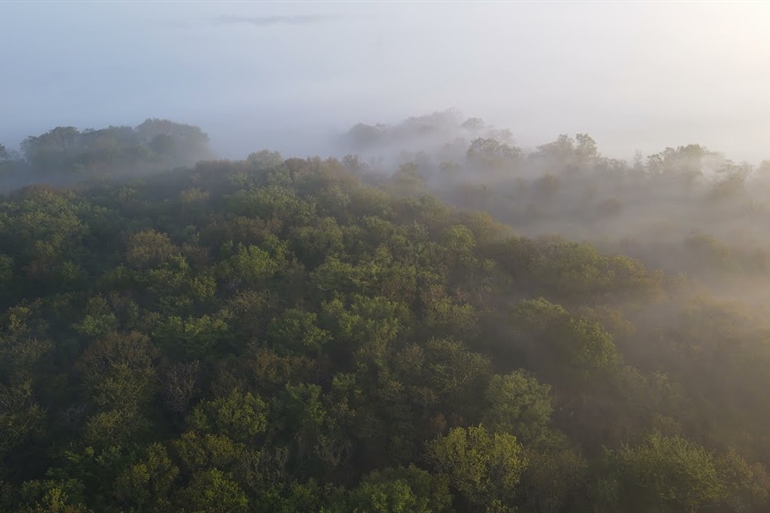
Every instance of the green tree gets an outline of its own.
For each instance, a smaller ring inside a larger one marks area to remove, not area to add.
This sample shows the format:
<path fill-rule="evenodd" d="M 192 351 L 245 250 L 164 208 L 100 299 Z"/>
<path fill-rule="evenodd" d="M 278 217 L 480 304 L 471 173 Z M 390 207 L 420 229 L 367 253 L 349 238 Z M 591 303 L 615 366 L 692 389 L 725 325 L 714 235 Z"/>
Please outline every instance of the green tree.
<path fill-rule="evenodd" d="M 36 401 L 33 394 L 31 381 L 23 381 L 7 385 L 0 382 L 0 423 L 3 435 L 0 439 L 0 457 L 6 454 L 27 441 L 33 436 L 44 431 L 45 427 L 46 413 Z"/>
<path fill-rule="evenodd" d="M 429 513 L 447 511 L 451 504 L 451 494 L 449 490 L 448 481 L 444 476 L 432 476 L 428 472 L 411 465 L 407 467 L 390 468 L 368 474 L 356 488 L 350 492 L 350 502 L 355 512 L 400 513 L 414 512 Z"/>
<path fill-rule="evenodd" d="M 234 250 L 232 256 L 223 264 L 222 273 L 225 279 L 231 284 L 230 287 L 237 287 L 241 285 L 249 287 L 264 283 L 264 280 L 271 278 L 278 269 L 278 264 L 273 260 L 268 252 L 256 246 L 251 245 L 247 246 L 238 245 Z"/>
<path fill-rule="evenodd" d="M 126 260 L 132 267 L 139 268 L 157 267 L 167 261 L 178 252 L 167 234 L 161 233 L 154 230 L 144 230 L 133 234 L 128 238 L 127 243 Z"/>
<path fill-rule="evenodd" d="M 732 448 L 723 455 L 716 459 L 715 463 L 721 483 L 725 486 L 724 500 L 718 505 L 725 512 L 755 511 L 763 511 L 767 509 L 770 496 L 770 476 L 763 465 L 759 463 L 750 464 Z"/>
<path fill-rule="evenodd" d="M 492 171 L 511 170 L 516 165 L 521 154 L 521 150 L 492 138 L 476 138 L 471 143 L 466 153 L 467 162 L 472 166 L 478 167 L 486 171 Z"/>
<path fill-rule="evenodd" d="M 506 375 L 493 375 L 484 396 L 488 405 L 484 417 L 484 425 L 495 431 L 507 432 L 513 434 L 526 445 L 546 442 L 550 434 L 550 419 L 553 412 L 552 399 L 550 394 L 551 386 L 540 383 L 525 371 L 519 370 Z"/>
<path fill-rule="evenodd" d="M 331 338 L 330 334 L 316 325 L 317 318 L 316 314 L 297 309 L 289 309 L 270 323 L 267 330 L 268 342 L 279 351 L 286 352 L 313 355 L 319 353 Z"/>
<path fill-rule="evenodd" d="M 154 334 L 166 352 L 176 358 L 203 359 L 214 350 L 223 345 L 229 340 L 228 336 L 230 328 L 229 321 L 232 315 L 227 309 L 213 315 L 205 314 L 199 317 L 190 316 L 186 318 L 172 316 L 160 322 Z"/>
<path fill-rule="evenodd" d="M 179 470 L 170 459 L 165 448 L 159 442 L 149 446 L 142 460 L 124 470 L 115 481 L 115 497 L 125 504 L 133 505 L 138 511 L 162 512 L 171 507 L 170 496 L 174 484 L 179 474 Z"/>
<path fill-rule="evenodd" d="M 96 404 L 104 408 L 116 408 L 124 411 L 139 410 L 151 403 L 156 389 L 156 372 L 155 363 L 159 353 L 147 336 L 136 332 L 126 333 L 116 333 L 112 332 L 100 337 L 91 343 L 81 357 L 78 363 L 83 370 L 86 383 Z"/>
<path fill-rule="evenodd" d="M 482 426 L 464 428 L 454 428 L 445 436 L 435 439 L 428 443 L 425 456 L 426 461 L 438 472 L 449 476 L 451 486 L 470 504 L 476 507 L 484 506 L 497 500 L 510 505 L 515 501 L 516 492 L 523 472 L 527 466 L 527 461 L 519 444 L 514 436 L 506 433 L 490 433 Z"/>
<path fill-rule="evenodd" d="M 491 374 L 491 363 L 488 357 L 467 350 L 464 344 L 451 339 L 433 339 L 428 342 L 425 349 L 426 360 L 424 374 L 427 385 L 442 401 L 445 406 L 462 415 L 473 416 L 484 406 L 476 400 L 488 385 Z"/>
<path fill-rule="evenodd" d="M 247 512 L 249 504 L 248 498 L 242 489 L 225 473 L 217 469 L 195 473 L 189 485 L 179 493 L 176 503 L 176 510 L 188 513 L 205 513 L 211 511 L 218 511 L 224 513 Z"/>
<path fill-rule="evenodd" d="M 664 512 L 696 512 L 702 507 L 723 497 L 725 492 L 713 456 L 707 450 L 684 438 L 678 436 L 668 437 L 653 433 L 639 446 L 624 446 L 619 449 L 608 451 L 606 457 L 611 476 L 618 484 L 619 507 L 624 511 L 635 512 L 659 511 Z"/>
<path fill-rule="evenodd" d="M 227 436 L 234 441 L 253 442 L 256 437 L 267 430 L 267 405 L 260 397 L 249 392 L 245 393 L 237 389 L 233 389 L 228 396 L 216 398 L 208 401 L 204 401 L 193 410 L 189 417 L 189 423 L 192 428 L 205 433 L 220 434 Z"/>

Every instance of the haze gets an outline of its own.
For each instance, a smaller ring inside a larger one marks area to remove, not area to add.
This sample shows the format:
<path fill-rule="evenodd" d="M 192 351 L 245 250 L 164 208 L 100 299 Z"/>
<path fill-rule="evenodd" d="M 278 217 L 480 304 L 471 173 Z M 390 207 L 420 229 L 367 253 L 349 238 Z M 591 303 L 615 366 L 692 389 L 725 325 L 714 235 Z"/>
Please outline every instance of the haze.
<path fill-rule="evenodd" d="M 512 131 L 517 143 L 527 148 L 551 140 L 559 133 L 589 132 L 606 154 L 629 159 L 636 149 L 648 155 L 669 146 L 697 143 L 753 164 L 770 156 L 765 144 L 770 108 L 768 63 L 770 59 L 770 6 L 763 3 L 550 2 L 546 3 L 365 3 L 37 2 L 0 3 L 0 19 L 4 20 L 0 51 L 3 79 L 0 83 L 0 141 L 13 148 L 27 135 L 41 133 L 59 124 L 84 128 L 123 124 L 134 125 L 151 116 L 199 125 L 210 134 L 214 149 L 223 156 L 241 158 L 254 149 L 267 148 L 298 154 L 323 153 L 329 136 L 357 122 L 397 122 L 406 117 L 452 107 Z"/>

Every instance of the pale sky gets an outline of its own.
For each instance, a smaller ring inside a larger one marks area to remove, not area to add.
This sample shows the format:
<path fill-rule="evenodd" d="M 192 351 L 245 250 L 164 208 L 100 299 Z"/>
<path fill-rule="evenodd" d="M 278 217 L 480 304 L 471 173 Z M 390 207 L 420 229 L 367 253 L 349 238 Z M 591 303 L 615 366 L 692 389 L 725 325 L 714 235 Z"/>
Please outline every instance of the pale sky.
<path fill-rule="evenodd" d="M 150 116 L 199 125 L 210 134 L 214 148 L 229 157 L 244 157 L 249 151 L 268 148 L 298 155 L 321 152 L 329 134 L 359 121 L 396 123 L 402 119 L 452 107 L 511 131 L 523 147 L 548 142 L 561 133 L 588 132 L 604 153 L 629 159 L 636 148 L 647 154 L 672 146 L 698 142 L 736 159 L 754 162 L 770 157 L 770 2 L 413 2 L 280 2 L 0 1 L 0 142 L 13 147 L 24 137 L 64 124 L 85 128 L 124 124 L 135 125 Z"/>

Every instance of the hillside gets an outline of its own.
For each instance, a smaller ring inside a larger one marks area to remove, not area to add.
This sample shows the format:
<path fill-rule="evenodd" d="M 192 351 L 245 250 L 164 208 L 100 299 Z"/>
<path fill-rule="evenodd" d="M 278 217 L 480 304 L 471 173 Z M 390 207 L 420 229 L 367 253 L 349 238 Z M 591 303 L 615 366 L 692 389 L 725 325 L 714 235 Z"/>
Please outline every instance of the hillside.
<path fill-rule="evenodd" d="M 501 140 L 479 137 L 470 143 L 461 162 L 405 154 L 397 172 L 387 172 L 356 157 L 298 159 L 263 150 L 242 161 L 213 160 L 135 178 L 61 187 L 34 185 L 9 193 L 0 206 L 0 509 L 25 512 L 306 511 L 347 512 L 761 512 L 770 508 L 770 439 L 768 311 L 746 288 L 740 302 L 726 296 L 723 283 L 764 284 L 768 259 L 763 241 L 752 244 L 734 229 L 742 223 L 761 240 L 766 205 L 739 166 L 723 159 L 711 177 L 682 164 L 707 157 L 706 149 L 675 148 L 634 167 L 603 158 L 586 135 L 528 154 Z M 669 224 L 669 233 L 629 223 L 642 213 Z M 720 219 L 694 235 L 707 214 Z M 178 154 L 156 167 L 184 165 Z M 100 160 L 90 171 L 115 166 Z"/>

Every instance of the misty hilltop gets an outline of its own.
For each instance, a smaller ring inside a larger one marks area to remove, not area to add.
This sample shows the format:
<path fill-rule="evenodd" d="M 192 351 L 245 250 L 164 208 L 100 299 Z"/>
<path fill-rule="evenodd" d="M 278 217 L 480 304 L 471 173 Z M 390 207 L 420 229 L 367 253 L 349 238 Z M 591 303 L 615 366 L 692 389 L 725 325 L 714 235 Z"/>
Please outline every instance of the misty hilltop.
<path fill-rule="evenodd" d="M 37 182 L 60 184 L 122 176 L 136 176 L 180 166 L 190 166 L 201 160 L 213 158 L 213 153 L 209 150 L 208 137 L 200 128 L 159 119 L 148 119 L 137 127 L 111 126 L 106 128 L 79 130 L 73 126 L 58 127 L 37 136 L 30 136 L 23 140 L 18 151 L 9 150 L 0 144 L 0 190 L 7 191 L 15 187 Z"/>
<path fill-rule="evenodd" d="M 742 279 L 765 281 L 770 246 L 767 230 L 770 162 L 764 161 L 758 166 L 733 161 L 723 154 L 698 144 L 667 148 L 645 157 L 639 152 L 631 162 L 604 156 L 590 134 L 560 135 L 552 141 L 529 148 L 520 147 L 511 129 L 501 129 L 454 109 L 408 118 L 396 124 L 358 123 L 337 135 L 329 149 L 344 167 L 371 184 L 394 180 L 408 194 L 431 194 L 456 207 L 486 212 L 527 236 L 556 235 L 597 245 L 601 250 L 632 256 L 670 273 L 680 273 L 716 284 L 722 280 L 717 268 L 731 268 Z M 29 183 L 80 184 L 117 178 L 125 180 L 214 159 L 206 132 L 198 127 L 150 118 L 139 126 L 81 130 L 63 126 L 24 140 L 19 152 L 2 148 L 0 190 L 7 191 Z M 278 152 L 266 150 L 249 154 L 247 161 L 271 165 L 284 159 Z M 732 280 L 719 290 L 728 293 L 743 286 Z"/>
<path fill-rule="evenodd" d="M 770 151 L 766 145 L 770 115 L 770 3 L 761 2 L 45 2 L 0 0 L 2 84 L 0 136 L 0 513 L 770 513 Z"/>

